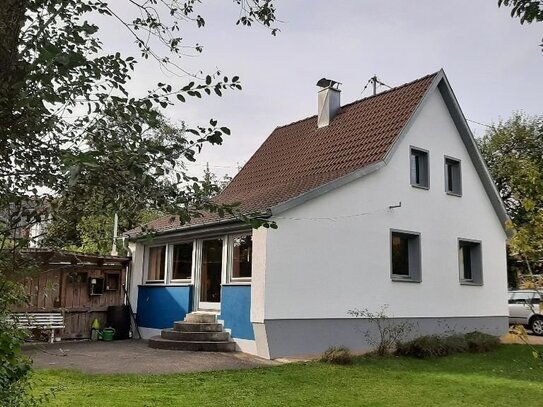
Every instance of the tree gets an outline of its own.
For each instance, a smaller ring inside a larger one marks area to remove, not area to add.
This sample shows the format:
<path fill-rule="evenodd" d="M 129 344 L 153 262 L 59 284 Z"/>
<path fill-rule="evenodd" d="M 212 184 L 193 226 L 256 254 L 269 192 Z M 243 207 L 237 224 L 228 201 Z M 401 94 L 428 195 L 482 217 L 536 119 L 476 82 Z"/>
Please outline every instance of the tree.
<path fill-rule="evenodd" d="M 520 18 L 520 23 L 522 24 L 526 23 L 539 22 L 543 21 L 543 0 L 498 0 L 498 5 L 499 7 L 503 6 L 511 8 L 511 16 Z M 542 41 L 541 47 L 543 47 L 543 43 Z"/>
<path fill-rule="evenodd" d="M 33 269 L 19 250 L 27 241 L 17 238 L 17 231 L 49 216 L 48 209 L 63 205 L 61 194 L 73 195 L 78 194 L 110 211 L 128 215 L 136 198 L 143 199 L 148 210 L 166 210 L 180 215 L 181 221 L 186 221 L 200 210 L 229 213 L 252 222 L 256 226 L 267 223 L 237 214 L 234 207 L 220 206 L 206 199 L 200 199 L 199 180 L 186 175 L 179 163 L 182 159 L 192 161 L 204 145 L 221 143 L 230 130 L 212 119 L 206 125 L 167 129 L 159 111 L 169 105 L 212 94 L 220 97 L 224 91 L 241 89 L 240 78 L 216 72 L 196 75 L 183 69 L 182 58 L 189 52 L 202 52 L 202 45 L 187 45 L 180 34 L 183 24 L 205 25 L 205 20 L 197 11 L 199 0 L 127 0 L 108 3 L 102 0 L 5 0 L 0 8 L 0 350 L 0 398 L 11 406 L 23 405 L 29 400 L 26 395 L 29 366 L 20 356 L 20 334 L 8 318 L 9 307 L 21 298 L 17 285 L 12 282 L 13 275 Z M 159 83 L 142 98 L 129 95 L 126 87 L 137 64 L 137 57 L 105 53 L 97 36 L 98 26 L 87 21 L 96 13 L 112 18 L 132 35 L 140 51 L 139 58 L 154 60 L 176 77 L 175 84 Z M 234 0 L 240 9 L 238 24 L 248 26 L 259 23 L 269 28 L 274 35 L 275 10 L 272 0 Z M 137 18 L 124 17 L 135 13 Z"/>
<path fill-rule="evenodd" d="M 479 142 L 480 149 L 503 200 L 511 220 L 514 235 L 510 242 L 513 254 L 520 255 L 530 270 L 539 262 L 543 261 L 543 116 L 536 116 L 532 117 L 517 113 L 513 117 L 490 128 Z"/>

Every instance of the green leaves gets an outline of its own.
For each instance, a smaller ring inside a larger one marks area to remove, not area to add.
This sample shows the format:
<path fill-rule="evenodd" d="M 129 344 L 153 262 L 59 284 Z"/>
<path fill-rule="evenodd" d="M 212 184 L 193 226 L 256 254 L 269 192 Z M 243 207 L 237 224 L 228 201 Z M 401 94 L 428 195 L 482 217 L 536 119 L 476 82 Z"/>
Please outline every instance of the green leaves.
<path fill-rule="evenodd" d="M 485 135 L 479 142 L 480 149 L 511 218 L 515 233 L 510 242 L 514 253 L 519 254 L 533 262 L 537 262 L 543 254 L 543 117 L 536 116 L 532 117 L 516 113 L 513 117 L 490 128 Z"/>

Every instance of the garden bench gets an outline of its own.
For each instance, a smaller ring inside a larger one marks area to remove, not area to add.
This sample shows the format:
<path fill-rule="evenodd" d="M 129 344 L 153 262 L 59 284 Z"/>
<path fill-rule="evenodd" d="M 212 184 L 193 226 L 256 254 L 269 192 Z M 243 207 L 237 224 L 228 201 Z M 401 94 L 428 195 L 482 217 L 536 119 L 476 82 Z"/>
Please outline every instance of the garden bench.
<path fill-rule="evenodd" d="M 63 314 L 60 312 L 21 312 L 17 313 L 13 313 L 12 318 L 20 329 L 35 329 L 50 330 L 49 341 L 54 343 L 55 329 L 61 329 L 65 328 Z"/>

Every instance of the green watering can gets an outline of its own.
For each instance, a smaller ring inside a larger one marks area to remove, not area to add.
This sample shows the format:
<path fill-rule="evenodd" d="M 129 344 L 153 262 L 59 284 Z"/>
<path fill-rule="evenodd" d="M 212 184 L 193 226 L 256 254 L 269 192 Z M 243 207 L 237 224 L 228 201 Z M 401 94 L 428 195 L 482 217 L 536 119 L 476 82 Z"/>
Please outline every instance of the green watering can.
<path fill-rule="evenodd" d="M 105 328 L 99 332 L 99 339 L 106 341 L 111 341 L 115 338 L 114 337 L 116 331 L 114 328 L 108 327 L 110 328 Z"/>

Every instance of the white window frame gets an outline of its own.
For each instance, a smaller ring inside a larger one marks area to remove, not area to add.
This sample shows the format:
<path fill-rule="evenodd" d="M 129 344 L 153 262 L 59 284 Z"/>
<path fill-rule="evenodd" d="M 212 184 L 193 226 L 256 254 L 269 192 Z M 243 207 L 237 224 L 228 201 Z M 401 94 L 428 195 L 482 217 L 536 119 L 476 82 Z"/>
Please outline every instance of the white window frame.
<path fill-rule="evenodd" d="M 196 240 L 190 239 L 192 240 L 175 241 L 177 242 L 170 243 L 166 246 L 169 246 L 167 264 L 167 278 L 168 284 L 191 284 L 194 280 L 195 271 L 196 249 Z M 192 243 L 192 260 L 190 277 L 187 279 L 173 279 L 173 264 L 174 246 L 182 244 L 187 244 Z"/>
<path fill-rule="evenodd" d="M 252 278 L 252 269 L 251 272 L 251 277 L 233 277 L 233 262 L 234 240 L 236 238 L 251 235 L 251 242 L 253 243 L 252 239 L 253 235 L 251 230 L 246 232 L 241 232 L 233 234 L 228 235 L 228 246 L 227 269 L 227 275 L 226 284 L 251 284 Z M 251 255 L 253 259 L 253 247 L 251 246 Z M 252 265 L 252 258 L 251 260 L 251 267 Z"/>
<path fill-rule="evenodd" d="M 161 284 L 166 284 L 168 277 L 168 261 L 169 253 L 168 244 L 155 244 L 153 245 L 145 246 L 144 259 L 144 284 L 154 285 Z M 152 280 L 148 279 L 149 266 L 150 256 L 150 249 L 158 247 L 165 247 L 164 272 L 164 278 L 161 280 Z"/>

